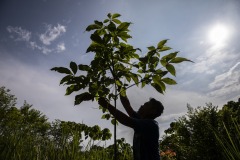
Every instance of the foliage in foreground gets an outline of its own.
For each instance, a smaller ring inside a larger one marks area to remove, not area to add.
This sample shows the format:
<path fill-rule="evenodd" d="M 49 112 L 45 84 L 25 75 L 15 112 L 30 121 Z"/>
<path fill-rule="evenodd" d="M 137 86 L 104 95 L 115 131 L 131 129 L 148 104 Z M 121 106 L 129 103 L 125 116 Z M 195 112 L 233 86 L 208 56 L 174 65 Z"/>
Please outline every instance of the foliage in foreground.
<path fill-rule="evenodd" d="M 66 95 L 69 95 L 76 91 L 77 93 L 74 104 L 79 105 L 82 101 L 96 100 L 100 97 L 104 97 L 109 100 L 116 100 L 119 94 L 125 96 L 126 90 L 134 85 L 144 87 L 148 85 L 152 86 L 156 91 L 163 94 L 166 89 L 166 85 L 174 85 L 178 83 L 170 77 L 176 76 L 176 72 L 175 65 L 186 61 L 193 62 L 183 57 L 179 57 L 179 52 L 174 51 L 167 53 L 172 49 L 166 45 L 168 39 L 162 40 L 156 45 L 147 47 L 147 53 L 142 53 L 140 49 L 135 47 L 128 43 L 128 39 L 132 38 L 129 29 L 131 22 L 122 22 L 119 18 L 121 15 L 117 13 L 113 14 L 109 13 L 104 21 L 98 21 L 96 20 L 86 28 L 86 31 L 93 33 L 90 35 L 91 43 L 85 53 L 92 53 L 95 55 L 90 64 L 78 64 L 74 62 L 70 62 L 69 68 L 63 67 L 55 67 L 50 70 L 60 72 L 64 76 L 60 82 L 60 84 L 67 86 L 66 91 Z M 99 108 L 105 113 L 102 117 L 104 119 L 109 119 L 112 115 L 106 114 L 107 110 L 100 106 Z"/>
<path fill-rule="evenodd" d="M 219 110 L 219 109 L 211 104 L 209 104 L 205 107 L 199 107 L 195 109 L 189 106 L 187 114 L 181 117 L 176 121 L 171 123 L 169 128 L 165 131 L 165 135 L 160 143 L 163 154 L 164 153 L 169 150 L 176 154 L 175 158 L 179 160 L 201 160 L 216 159 L 220 160 L 225 159 L 230 159 L 226 156 L 226 152 L 235 156 L 229 156 L 233 159 L 239 159 L 238 154 L 239 157 L 240 139 L 239 129 L 240 119 L 240 102 L 236 102 L 230 101 Z"/>
<path fill-rule="evenodd" d="M 102 129 L 96 125 L 92 127 L 86 126 L 88 125 L 73 122 L 69 122 L 57 120 L 51 123 L 47 121 L 47 117 L 39 111 L 31 108 L 33 107 L 25 102 L 22 107 L 16 107 L 16 99 L 14 95 L 11 95 L 5 87 L 1 87 L 0 90 L 0 159 L 14 160 L 29 159 L 34 160 L 47 159 L 51 160 L 54 159 L 65 159 L 72 160 L 79 159 L 84 160 L 109 159 L 113 159 L 113 146 L 102 146 L 98 145 L 99 142 L 103 142 L 111 138 L 111 134 L 108 128 Z M 131 159 L 132 153 L 131 146 L 126 143 L 124 139 L 119 139 L 117 142 L 119 159 Z"/>

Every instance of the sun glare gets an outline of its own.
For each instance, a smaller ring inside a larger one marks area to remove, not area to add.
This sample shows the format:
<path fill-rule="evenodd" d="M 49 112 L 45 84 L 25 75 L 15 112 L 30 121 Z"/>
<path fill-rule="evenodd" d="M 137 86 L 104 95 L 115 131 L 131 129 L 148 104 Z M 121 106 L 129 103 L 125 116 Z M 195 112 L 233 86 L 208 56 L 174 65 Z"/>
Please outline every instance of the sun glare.
<path fill-rule="evenodd" d="M 210 42 L 211 43 L 216 46 L 220 46 L 218 47 L 225 45 L 227 39 L 229 38 L 230 34 L 230 28 L 225 25 L 221 24 L 216 24 L 218 25 L 215 25 L 210 29 L 208 34 L 208 38 Z"/>

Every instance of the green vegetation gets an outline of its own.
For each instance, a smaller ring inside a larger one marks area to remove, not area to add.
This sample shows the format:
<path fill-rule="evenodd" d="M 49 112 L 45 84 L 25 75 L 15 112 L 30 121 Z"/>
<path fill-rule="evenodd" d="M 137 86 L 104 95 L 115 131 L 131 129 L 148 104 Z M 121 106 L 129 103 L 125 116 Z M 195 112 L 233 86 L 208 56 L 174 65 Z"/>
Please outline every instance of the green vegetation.
<path fill-rule="evenodd" d="M 216 159 L 220 160 L 225 159 L 239 159 L 240 137 L 239 131 L 240 117 L 240 102 L 236 102 L 230 101 L 220 110 L 216 107 L 208 103 L 206 107 L 199 107 L 194 109 L 188 105 L 188 111 L 186 115 L 181 117 L 176 121 L 171 123 L 169 127 L 165 132 L 163 139 L 160 144 L 164 156 L 165 152 L 170 150 L 175 153 L 174 158 L 181 160 L 185 159 L 190 160 L 194 159 L 195 160 L 202 159 L 200 160 L 209 159 Z"/>
<path fill-rule="evenodd" d="M 33 107 L 25 102 L 22 107 L 16 107 L 16 97 L 10 94 L 6 87 L 0 87 L 0 159 L 18 160 L 25 159 L 34 159 L 38 160 L 43 159 L 68 159 L 72 160 L 83 159 L 93 160 L 100 159 L 112 160 L 114 157 L 114 145 L 107 146 L 98 144 L 111 138 L 111 134 L 108 129 L 101 129 L 98 125 L 90 127 L 86 125 L 73 122 L 69 122 L 57 120 L 51 123 L 47 121 L 47 117 L 40 112 L 31 108 Z M 207 104 L 207 106 L 194 109 L 188 105 L 188 111 L 186 115 L 171 123 L 169 128 L 165 130 L 165 134 L 160 142 L 161 156 L 163 160 L 180 160 L 184 159 L 189 160 L 196 159 L 217 159 L 221 160 L 228 159 L 230 160 L 239 159 L 240 137 L 240 102 L 229 101 L 223 108 L 219 109 L 211 104 Z M 117 152 L 119 160 L 123 159 L 128 160 L 132 160 L 132 147 L 122 138 L 117 140 Z"/>
<path fill-rule="evenodd" d="M 92 127 L 86 126 L 88 125 L 73 122 L 69 122 L 57 120 L 51 123 L 47 121 L 47 117 L 37 110 L 31 108 L 33 107 L 25 102 L 22 107 L 16 107 L 16 100 L 15 96 L 10 94 L 8 89 L 1 87 L 0 90 L 0 159 L 13 160 L 29 159 L 30 160 L 63 159 L 74 160 L 79 159 L 83 160 L 85 159 L 89 160 L 104 159 L 113 159 L 113 146 L 100 146 L 95 144 L 110 139 L 111 135 L 109 129 L 102 129 L 96 125 Z M 132 152 L 130 144 L 125 143 L 125 139 L 118 139 L 117 143 L 119 159 L 131 159 Z"/>
<path fill-rule="evenodd" d="M 223 129 L 224 134 L 219 133 L 216 129 L 214 132 L 217 139 L 224 152 L 224 158 L 228 159 L 226 160 L 231 160 L 240 159 L 240 118 L 239 114 L 240 110 L 240 98 L 238 103 L 234 102 L 229 102 L 228 104 L 224 106 L 222 115 L 223 114 L 224 114 L 225 120 L 222 121 Z M 229 110 L 229 106 L 231 106 L 230 108 L 230 112 Z"/>

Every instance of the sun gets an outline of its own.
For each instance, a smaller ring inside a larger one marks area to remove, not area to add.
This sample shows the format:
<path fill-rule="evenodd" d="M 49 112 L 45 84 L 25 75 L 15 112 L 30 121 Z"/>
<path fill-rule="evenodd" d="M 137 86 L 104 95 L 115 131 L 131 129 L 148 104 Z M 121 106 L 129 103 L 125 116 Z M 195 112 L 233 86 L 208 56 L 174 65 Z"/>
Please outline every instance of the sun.
<path fill-rule="evenodd" d="M 208 39 L 210 43 L 216 46 L 220 47 L 224 45 L 225 45 L 226 42 L 230 36 L 230 29 L 227 25 L 221 24 L 215 24 L 215 25 L 211 27 L 208 33 Z"/>

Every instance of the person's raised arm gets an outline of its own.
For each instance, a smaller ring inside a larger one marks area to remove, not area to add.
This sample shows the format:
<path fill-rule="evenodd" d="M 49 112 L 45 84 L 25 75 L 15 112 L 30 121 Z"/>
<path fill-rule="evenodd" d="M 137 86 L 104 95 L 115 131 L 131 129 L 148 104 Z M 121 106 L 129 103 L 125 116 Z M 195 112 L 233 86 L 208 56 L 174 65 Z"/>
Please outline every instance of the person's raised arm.
<path fill-rule="evenodd" d="M 131 106 L 129 100 L 127 96 L 122 96 L 120 93 L 120 100 L 126 111 L 130 117 L 133 117 L 134 116 L 134 112 L 135 112 Z"/>
<path fill-rule="evenodd" d="M 99 98 L 98 103 L 103 107 L 109 110 L 109 111 L 116 119 L 117 120 L 122 124 L 129 127 L 133 128 L 133 119 L 128 116 L 122 112 L 116 109 L 111 104 L 106 101 L 107 100 L 103 98 Z"/>

